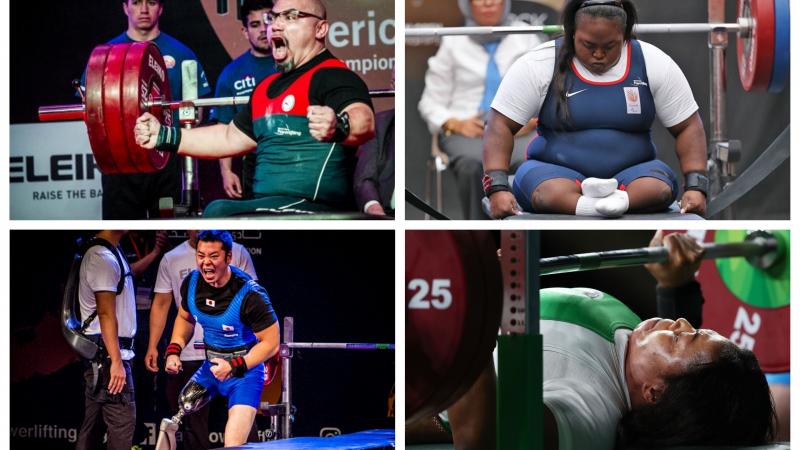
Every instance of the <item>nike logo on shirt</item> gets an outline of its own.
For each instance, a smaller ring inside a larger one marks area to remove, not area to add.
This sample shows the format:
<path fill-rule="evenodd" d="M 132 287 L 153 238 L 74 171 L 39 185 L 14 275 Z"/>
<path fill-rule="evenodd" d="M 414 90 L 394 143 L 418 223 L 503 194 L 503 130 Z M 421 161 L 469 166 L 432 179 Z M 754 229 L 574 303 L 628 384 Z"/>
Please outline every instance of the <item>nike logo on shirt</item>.
<path fill-rule="evenodd" d="M 587 88 L 579 91 L 573 92 L 568 92 L 566 95 L 567 99 L 568 98 L 581 93 L 589 89 Z"/>

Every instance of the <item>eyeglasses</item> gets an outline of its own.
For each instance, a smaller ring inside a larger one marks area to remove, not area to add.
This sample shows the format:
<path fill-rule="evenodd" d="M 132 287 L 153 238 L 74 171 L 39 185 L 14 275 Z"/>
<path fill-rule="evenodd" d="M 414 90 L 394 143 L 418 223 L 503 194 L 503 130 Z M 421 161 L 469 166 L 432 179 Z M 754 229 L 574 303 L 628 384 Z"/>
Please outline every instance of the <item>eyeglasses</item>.
<path fill-rule="evenodd" d="M 302 18 L 311 17 L 321 20 L 325 20 L 324 18 L 314 14 L 294 9 L 289 9 L 284 11 L 278 12 L 271 11 L 263 14 L 264 20 L 267 24 L 271 23 L 275 23 L 281 20 L 287 23 L 292 23 Z"/>
<path fill-rule="evenodd" d="M 478 6 L 492 6 L 499 3 L 502 3 L 503 0 L 471 0 L 471 4 Z"/>

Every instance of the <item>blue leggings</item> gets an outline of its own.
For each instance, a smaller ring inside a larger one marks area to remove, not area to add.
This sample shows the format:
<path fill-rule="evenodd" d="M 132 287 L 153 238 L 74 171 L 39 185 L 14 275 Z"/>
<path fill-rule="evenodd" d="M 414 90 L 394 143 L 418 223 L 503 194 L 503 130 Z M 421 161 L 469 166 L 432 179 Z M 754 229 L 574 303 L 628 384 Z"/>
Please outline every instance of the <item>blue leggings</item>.
<path fill-rule="evenodd" d="M 223 381 L 218 381 L 210 371 L 211 364 L 209 361 L 205 361 L 192 377 L 192 380 L 203 386 L 208 392 L 208 396 L 214 396 L 220 394 L 228 398 L 228 408 L 238 404 L 248 405 L 253 407 L 259 409 L 264 380 L 264 367 L 263 363 L 255 366 L 249 369 L 242 378 L 233 377 Z"/>
<path fill-rule="evenodd" d="M 531 195 L 542 182 L 555 178 L 564 178 L 581 182 L 588 177 L 567 167 L 557 165 L 536 160 L 527 160 L 520 166 L 515 175 L 513 182 L 512 189 L 518 203 L 525 211 L 536 212 L 531 203 Z M 678 187 L 675 175 L 668 165 L 659 160 L 655 159 L 626 168 L 613 176 L 619 182 L 619 189 L 623 189 L 636 179 L 644 177 L 653 177 L 665 182 L 672 189 L 672 200 L 675 201 L 678 191 Z"/>

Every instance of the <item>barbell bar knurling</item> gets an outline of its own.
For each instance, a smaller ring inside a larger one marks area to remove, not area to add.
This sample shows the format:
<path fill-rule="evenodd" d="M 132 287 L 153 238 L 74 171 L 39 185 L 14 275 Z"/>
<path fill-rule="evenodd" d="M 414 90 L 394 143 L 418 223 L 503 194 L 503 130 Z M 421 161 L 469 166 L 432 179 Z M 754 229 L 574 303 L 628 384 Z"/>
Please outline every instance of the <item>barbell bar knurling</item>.
<path fill-rule="evenodd" d="M 664 247 L 644 247 L 638 248 L 606 251 L 560 256 L 544 258 L 540 259 L 540 274 L 544 275 L 642 265 L 649 263 L 666 262 L 668 257 L 668 249 Z M 759 236 L 750 241 L 716 244 L 703 244 L 704 251 L 703 259 L 711 259 L 731 257 L 759 257 L 778 250 L 778 241 L 773 237 L 765 237 Z"/>
<path fill-rule="evenodd" d="M 554 34 L 563 32 L 563 27 L 559 25 L 527 25 L 525 26 L 493 26 L 457 27 L 406 27 L 405 32 L 406 37 L 430 37 L 460 35 L 522 34 L 530 34 L 535 33 Z M 716 31 L 741 32 L 749 33 L 750 23 L 743 21 L 734 23 L 673 23 L 637 24 L 634 28 L 634 32 L 644 34 L 671 33 L 706 33 Z"/>

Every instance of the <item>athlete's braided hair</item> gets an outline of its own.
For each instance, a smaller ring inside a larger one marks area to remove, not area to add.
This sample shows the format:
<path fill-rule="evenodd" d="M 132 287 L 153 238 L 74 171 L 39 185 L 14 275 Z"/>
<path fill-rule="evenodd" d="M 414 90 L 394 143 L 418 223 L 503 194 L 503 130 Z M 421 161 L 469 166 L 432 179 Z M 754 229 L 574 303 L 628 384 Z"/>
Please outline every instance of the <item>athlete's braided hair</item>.
<path fill-rule="evenodd" d="M 559 52 L 556 56 L 556 70 L 552 84 L 552 88 L 557 100 L 556 113 L 560 115 L 565 121 L 569 121 L 570 116 L 567 103 L 566 94 L 571 86 L 566 86 L 567 80 L 566 75 L 575 54 L 575 47 L 574 40 L 577 21 L 584 17 L 603 18 L 617 22 L 620 28 L 624 28 L 624 40 L 629 40 L 632 36 L 633 27 L 637 21 L 637 15 L 635 7 L 631 0 L 600 1 L 596 0 L 569 0 L 563 11 L 562 20 L 564 31 L 564 38 Z"/>

